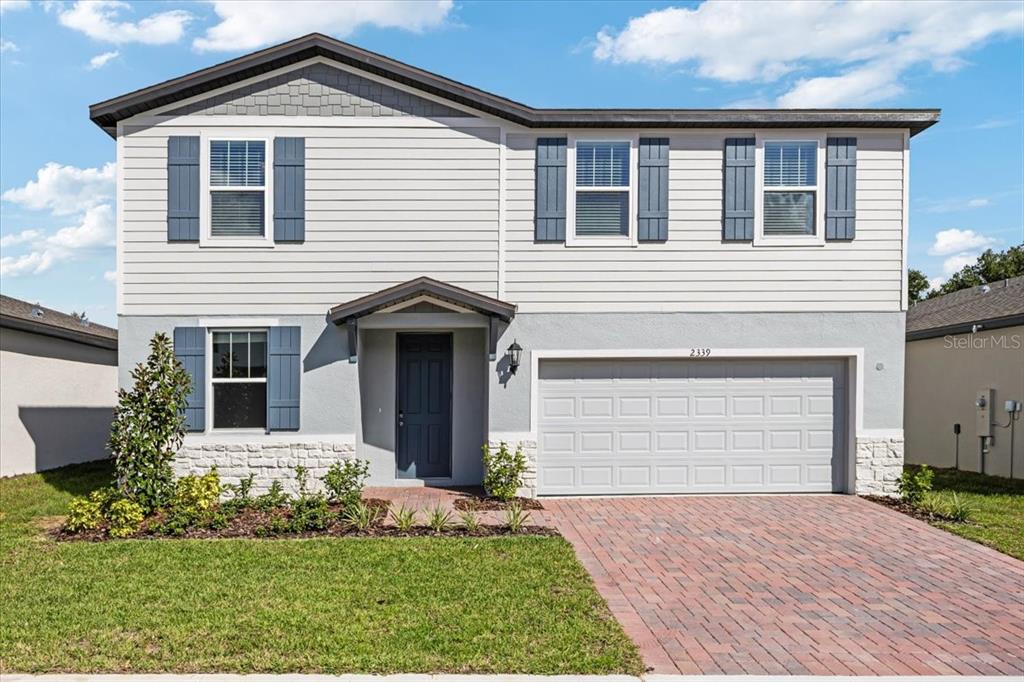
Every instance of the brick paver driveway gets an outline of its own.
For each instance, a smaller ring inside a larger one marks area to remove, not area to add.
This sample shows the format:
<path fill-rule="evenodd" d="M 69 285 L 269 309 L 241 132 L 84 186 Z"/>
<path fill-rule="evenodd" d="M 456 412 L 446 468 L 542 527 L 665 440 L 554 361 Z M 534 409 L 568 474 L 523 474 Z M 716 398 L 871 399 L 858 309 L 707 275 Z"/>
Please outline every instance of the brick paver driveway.
<path fill-rule="evenodd" d="M 557 525 L 572 544 L 613 611 L 655 672 L 765 674 L 1004 674 L 1024 672 L 1024 563 L 856 497 L 838 496 L 661 497 L 545 500 L 544 521 Z"/>

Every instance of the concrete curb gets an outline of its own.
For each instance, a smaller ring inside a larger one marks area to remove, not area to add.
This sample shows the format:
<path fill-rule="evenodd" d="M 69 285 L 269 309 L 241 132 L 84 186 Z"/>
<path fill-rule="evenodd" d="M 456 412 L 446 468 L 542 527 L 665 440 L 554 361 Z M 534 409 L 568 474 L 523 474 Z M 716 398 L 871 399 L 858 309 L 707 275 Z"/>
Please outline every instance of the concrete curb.
<path fill-rule="evenodd" d="M 839 675 L 823 677 L 814 675 L 644 675 L 637 677 L 630 675 L 431 675 L 418 673 L 394 675 L 313 675 L 295 674 L 274 675 L 264 674 L 238 675 L 221 673 L 179 674 L 170 673 L 110 675 L 59 674 L 37 675 L 14 673 L 0 676 L 3 682 L 124 682 L 128 680 L 135 682 L 467 682 L 475 681 L 486 682 L 821 682 L 934 682 L 997 682 L 1013 680 L 1019 682 L 1022 677 L 1010 675 L 970 675 L 960 676 L 918 675 L 857 676 Z"/>

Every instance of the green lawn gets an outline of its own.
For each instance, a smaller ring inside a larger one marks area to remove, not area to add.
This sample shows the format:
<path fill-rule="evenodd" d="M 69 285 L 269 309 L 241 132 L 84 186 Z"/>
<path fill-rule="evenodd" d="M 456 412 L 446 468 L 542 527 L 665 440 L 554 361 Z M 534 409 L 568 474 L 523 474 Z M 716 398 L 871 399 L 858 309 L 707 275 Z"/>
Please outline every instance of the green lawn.
<path fill-rule="evenodd" d="M 1024 480 L 991 476 L 952 469 L 936 469 L 932 494 L 948 495 L 954 492 L 968 502 L 973 511 L 970 523 L 937 522 L 936 525 L 950 532 L 991 547 L 1011 556 L 1024 560 Z"/>
<path fill-rule="evenodd" d="M 0 481 L 0 669 L 6 672 L 382 672 L 638 673 L 643 670 L 636 648 L 609 613 L 568 543 L 560 538 L 357 538 L 298 540 L 141 540 L 98 543 L 56 543 L 40 530 L 63 512 L 70 497 L 107 483 L 111 471 L 102 463 Z"/>

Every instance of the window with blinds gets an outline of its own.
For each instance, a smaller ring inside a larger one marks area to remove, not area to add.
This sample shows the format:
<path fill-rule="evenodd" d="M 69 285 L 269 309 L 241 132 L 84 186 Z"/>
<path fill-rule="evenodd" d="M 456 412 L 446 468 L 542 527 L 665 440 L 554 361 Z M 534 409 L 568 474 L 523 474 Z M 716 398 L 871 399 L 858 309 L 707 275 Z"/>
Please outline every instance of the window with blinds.
<path fill-rule="evenodd" d="M 817 184 L 817 141 L 772 141 L 764 143 L 764 168 L 763 235 L 768 236 L 798 236 L 815 234 L 815 207 Z"/>
<path fill-rule="evenodd" d="M 629 228 L 630 143 L 623 141 L 578 141 L 576 145 L 575 185 L 576 189 L 575 216 L 575 235 L 583 237 L 628 236 Z"/>
<path fill-rule="evenodd" d="M 212 237 L 263 237 L 265 233 L 265 211 L 266 142 L 250 140 L 212 140 L 210 144 L 210 228 Z"/>

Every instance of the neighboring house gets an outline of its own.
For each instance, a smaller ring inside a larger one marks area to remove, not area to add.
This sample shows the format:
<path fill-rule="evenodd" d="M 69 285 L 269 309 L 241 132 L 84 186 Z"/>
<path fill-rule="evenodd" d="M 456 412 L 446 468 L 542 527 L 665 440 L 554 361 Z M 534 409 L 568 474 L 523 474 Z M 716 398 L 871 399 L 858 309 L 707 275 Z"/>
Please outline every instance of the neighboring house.
<path fill-rule="evenodd" d="M 761 110 L 535 109 L 316 34 L 93 105 L 91 119 L 116 139 L 118 167 L 118 299 L 122 385 L 155 331 L 173 334 L 178 355 L 196 380 L 178 471 L 201 471 L 216 463 L 226 480 L 254 472 L 261 486 L 301 463 L 316 475 L 340 456 L 368 459 L 374 484 L 478 484 L 482 478 L 481 444 L 503 440 L 523 446 L 531 463 L 529 491 L 538 494 L 851 491 L 891 490 L 903 462 L 902 411 L 909 139 L 939 120 L 937 110 Z"/>
<path fill-rule="evenodd" d="M 0 296 L 0 475 L 5 476 L 36 472 L 69 464 L 107 457 L 106 443 L 116 402 L 118 349 L 117 330 L 90 322 L 82 317 L 70 315 L 6 296 Z"/>
<path fill-rule="evenodd" d="M 1007 413 L 1007 401 L 1024 402 L 1024 275 L 924 300 L 912 306 L 907 313 L 905 417 L 907 462 L 1008 476 L 1024 479 L 1024 420 L 1021 412 Z M 984 406 L 978 406 L 978 398 L 984 398 Z M 959 435 L 953 428 L 959 423 Z"/>

